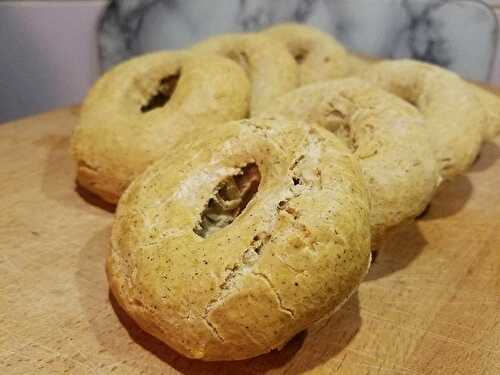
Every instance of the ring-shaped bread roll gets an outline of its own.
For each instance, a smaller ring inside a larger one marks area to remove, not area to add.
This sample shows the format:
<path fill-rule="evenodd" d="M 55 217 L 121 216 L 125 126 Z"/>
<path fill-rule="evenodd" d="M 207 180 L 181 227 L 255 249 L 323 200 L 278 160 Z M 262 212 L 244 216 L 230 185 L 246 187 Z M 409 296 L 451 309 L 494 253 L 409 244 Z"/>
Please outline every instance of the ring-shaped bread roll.
<path fill-rule="evenodd" d="M 426 126 L 440 167 L 441 175 L 445 178 L 452 178 L 463 173 L 473 162 L 477 156 L 482 142 L 483 126 L 485 119 L 484 112 L 476 97 L 466 82 L 457 75 L 440 67 L 425 63 L 412 60 L 388 60 L 373 65 L 360 76 L 416 106 L 426 119 Z"/>
<path fill-rule="evenodd" d="M 227 34 L 211 38 L 193 46 L 192 50 L 202 53 L 214 53 L 231 59 L 240 64 L 248 74 L 252 87 L 250 111 L 251 115 L 256 115 L 271 100 L 297 87 L 299 83 L 299 69 L 295 61 L 282 44 L 262 34 Z"/>
<path fill-rule="evenodd" d="M 470 84 L 470 85 L 479 102 L 481 107 L 484 111 L 486 117 L 484 126 L 483 137 L 484 141 L 489 141 L 493 139 L 500 134 L 500 98 L 496 95 L 474 84 Z"/>
<path fill-rule="evenodd" d="M 359 160 L 372 200 L 371 218 L 372 236 L 372 249 L 377 250 L 385 238 L 388 230 L 416 217 L 424 210 L 432 198 L 440 180 L 437 163 L 424 126 L 424 119 L 413 106 L 373 85 L 355 78 L 348 78 L 304 86 L 284 95 L 270 105 L 268 110 L 262 115 L 280 115 L 291 119 L 316 123 L 332 132 L 341 138 Z"/>
<path fill-rule="evenodd" d="M 158 158 L 194 126 L 208 127 L 217 123 L 244 118 L 248 112 L 250 88 L 246 75 L 242 68 L 232 61 L 218 56 L 203 56 L 182 52 L 160 52 L 134 58 L 117 66 L 102 76 L 92 88 L 84 101 L 80 116 L 80 121 L 72 136 L 72 153 L 78 163 L 77 178 L 79 184 L 111 203 L 116 203 L 128 184 L 152 162 Z"/>
<path fill-rule="evenodd" d="M 282 119 L 251 119 L 221 125 L 199 142 L 179 146 L 172 154 L 157 161 L 130 185 L 119 203 L 112 233 L 111 248 L 107 263 L 107 273 L 112 291 L 121 305 L 142 328 L 186 356 L 206 360 L 233 360 L 253 357 L 282 346 L 297 333 L 335 311 L 354 291 L 367 271 L 370 261 L 369 197 L 357 162 L 342 142 L 321 127 L 311 127 Z"/>
<path fill-rule="evenodd" d="M 350 73 L 349 58 L 343 46 L 339 43 L 331 36 L 315 28 L 301 24 L 289 23 L 285 23 L 265 29 L 262 33 L 284 44 L 288 50 L 299 64 L 300 74 L 300 85 L 308 84 L 313 82 L 322 81 L 344 77 Z"/>

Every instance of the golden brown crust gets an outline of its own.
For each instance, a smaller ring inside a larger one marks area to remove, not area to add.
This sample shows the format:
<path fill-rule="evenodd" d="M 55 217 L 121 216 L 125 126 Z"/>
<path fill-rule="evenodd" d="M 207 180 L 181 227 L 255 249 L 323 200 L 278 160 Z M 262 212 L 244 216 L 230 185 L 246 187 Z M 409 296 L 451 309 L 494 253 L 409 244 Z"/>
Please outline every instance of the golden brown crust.
<path fill-rule="evenodd" d="M 110 203 L 116 203 L 126 186 L 153 161 L 157 159 L 178 141 L 193 127 L 206 127 L 221 122 L 244 117 L 248 111 L 250 87 L 244 71 L 232 61 L 216 56 L 202 56 L 184 52 L 160 52 L 137 57 L 119 65 L 100 78 L 90 91 L 83 104 L 79 124 L 74 131 L 71 143 L 72 153 L 78 164 L 78 180 L 81 185 L 97 194 Z"/>
<path fill-rule="evenodd" d="M 282 44 L 263 34 L 227 34 L 210 38 L 192 47 L 193 50 L 202 53 L 214 53 L 232 59 L 243 67 L 249 76 L 252 87 L 250 113 L 255 116 L 271 100 L 297 87 L 299 83 L 299 69 L 295 61 Z"/>
<path fill-rule="evenodd" d="M 481 107 L 485 113 L 485 117 L 483 135 L 483 139 L 486 141 L 490 141 L 500 134 L 500 98 L 496 95 L 474 84 L 470 84 L 469 86 L 472 90 L 474 94 L 477 98 Z"/>
<path fill-rule="evenodd" d="M 288 93 L 269 105 L 266 115 L 281 115 L 294 120 L 301 120 L 318 124 L 339 136 L 350 148 L 360 162 L 365 180 L 372 197 L 371 223 L 372 229 L 372 246 L 377 249 L 389 229 L 414 218 L 422 212 L 431 200 L 440 181 L 437 163 L 424 127 L 424 120 L 415 108 L 402 100 L 366 82 L 352 78 L 348 78 L 305 86 Z"/>
<path fill-rule="evenodd" d="M 481 145 L 485 115 L 476 97 L 469 88 L 467 83 L 455 74 L 442 68 L 425 63 L 411 60 L 387 60 L 374 65 L 360 76 L 370 81 L 382 88 L 404 99 L 417 107 L 426 119 L 426 125 L 440 168 L 442 177 L 452 178 L 463 173 L 470 166 L 477 156 Z"/>
<path fill-rule="evenodd" d="M 300 84 L 303 85 L 315 82 L 322 81 L 344 77 L 351 74 L 349 58 L 343 46 L 339 43 L 331 36 L 315 28 L 301 24 L 289 23 L 285 23 L 265 29 L 263 33 L 285 45 L 288 50 L 294 57 L 298 63 L 300 68 Z"/>
<path fill-rule="evenodd" d="M 144 329 L 186 356 L 206 360 L 231 360 L 252 357 L 282 346 L 295 334 L 339 307 L 357 287 L 367 270 L 370 258 L 369 206 L 368 197 L 357 162 L 343 144 L 324 129 L 279 119 L 251 119 L 219 126 L 202 140 L 178 145 L 171 157 L 160 159 L 130 185 L 120 201 L 113 229 L 107 272 L 112 291 L 121 305 Z M 242 175 L 249 164 L 257 166 L 250 175 L 260 175 L 258 191 L 231 224 L 204 234 L 197 234 L 201 218 L 212 200 L 223 195 L 218 188 L 222 181 Z"/>
<path fill-rule="evenodd" d="M 363 73 L 368 69 L 374 64 L 379 61 L 373 58 L 358 54 L 350 53 L 348 56 L 349 72 L 348 77 L 351 77 L 359 75 Z"/>

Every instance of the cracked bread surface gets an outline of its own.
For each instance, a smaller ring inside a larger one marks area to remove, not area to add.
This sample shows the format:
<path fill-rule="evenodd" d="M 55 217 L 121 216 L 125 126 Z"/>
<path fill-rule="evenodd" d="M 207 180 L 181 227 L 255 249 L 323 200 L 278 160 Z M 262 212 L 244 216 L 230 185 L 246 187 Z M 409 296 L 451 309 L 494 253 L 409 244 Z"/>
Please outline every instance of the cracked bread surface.
<path fill-rule="evenodd" d="M 323 83 L 316 83 L 301 87 L 286 94 L 270 104 L 264 115 L 278 115 L 295 120 L 318 124 L 340 138 L 359 161 L 372 201 L 371 217 L 372 245 L 374 250 L 378 249 L 387 236 L 387 232 L 419 215 L 430 202 L 441 180 L 436 159 L 425 128 L 424 118 L 414 107 L 397 97 L 367 82 L 354 78 L 346 78 Z"/>
<path fill-rule="evenodd" d="M 250 86 L 244 70 L 231 60 L 216 56 L 203 55 L 182 51 L 148 53 L 124 62 L 103 75 L 90 90 L 82 106 L 79 122 L 71 137 L 71 151 L 77 163 L 77 182 L 109 203 L 116 203 L 128 184 L 151 163 L 159 158 L 195 126 L 202 130 L 219 123 L 243 118 L 247 115 L 250 97 Z"/>
<path fill-rule="evenodd" d="M 131 184 L 119 202 L 106 269 L 111 289 L 120 304 L 141 327 L 187 357 L 209 360 L 234 360 L 252 357 L 280 348 L 297 333 L 334 312 L 356 290 L 370 263 L 369 199 L 357 161 L 338 139 L 322 128 L 279 118 L 262 118 L 223 124 L 202 139 L 179 144 L 171 155 L 156 162 Z M 197 231 L 208 206 L 217 203 L 225 214 L 232 213 L 232 221 L 217 222 L 209 231 Z M 237 189 L 244 197 L 249 183 L 258 185 L 253 195 L 242 209 L 233 211 L 238 202 Z"/>

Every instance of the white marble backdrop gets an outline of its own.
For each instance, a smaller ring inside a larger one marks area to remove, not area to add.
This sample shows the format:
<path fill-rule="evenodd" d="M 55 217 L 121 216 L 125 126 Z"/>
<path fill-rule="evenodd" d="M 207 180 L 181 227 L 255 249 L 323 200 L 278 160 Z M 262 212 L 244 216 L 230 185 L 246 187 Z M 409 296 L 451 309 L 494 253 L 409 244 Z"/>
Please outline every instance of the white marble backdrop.
<path fill-rule="evenodd" d="M 113 0 L 103 16 L 100 27 L 99 44 L 102 68 L 106 69 L 120 61 L 131 56 L 159 49 L 183 48 L 217 33 L 259 30 L 272 24 L 285 21 L 306 22 L 330 33 L 355 52 L 390 58 L 411 57 L 438 64 L 451 69 L 470 79 L 488 81 L 492 78 L 500 81 L 497 45 L 498 24 L 494 8 L 480 1 L 470 0 L 245 0 Z M 500 9 L 500 1 L 489 1 L 498 3 Z"/>

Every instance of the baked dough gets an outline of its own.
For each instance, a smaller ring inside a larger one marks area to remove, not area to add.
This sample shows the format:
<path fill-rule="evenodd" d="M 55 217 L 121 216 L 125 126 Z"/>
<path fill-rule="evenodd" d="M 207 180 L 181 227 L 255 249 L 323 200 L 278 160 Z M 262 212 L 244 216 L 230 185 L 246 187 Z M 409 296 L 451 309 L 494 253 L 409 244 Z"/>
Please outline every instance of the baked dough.
<path fill-rule="evenodd" d="M 424 126 L 424 119 L 413 106 L 373 85 L 355 78 L 348 78 L 322 83 L 317 83 L 299 88 L 281 97 L 270 105 L 264 115 L 281 115 L 294 120 L 300 120 L 318 124 L 340 137 L 351 150 L 360 162 L 365 180 L 372 198 L 371 222 L 372 232 L 372 248 L 375 250 L 379 248 L 388 230 L 416 217 L 424 210 L 432 198 L 440 181 L 437 163 Z"/>
<path fill-rule="evenodd" d="M 360 75 L 368 69 L 374 64 L 380 61 L 372 57 L 367 56 L 358 54 L 350 53 L 348 56 L 349 70 L 349 74 L 345 77 L 352 77 Z"/>
<path fill-rule="evenodd" d="M 243 67 L 249 76 L 252 87 L 250 113 L 255 116 L 271 100 L 297 87 L 299 83 L 299 69 L 297 64 L 282 44 L 262 34 L 227 34 L 211 38 L 191 47 L 195 51 L 205 53 L 214 53 L 232 59 Z"/>
<path fill-rule="evenodd" d="M 468 84 L 471 88 L 476 96 L 479 102 L 481 107 L 485 113 L 485 118 L 483 134 L 483 138 L 485 141 L 489 141 L 493 140 L 496 136 L 500 134 L 500 98 L 496 95 L 474 84 Z"/>
<path fill-rule="evenodd" d="M 446 178 L 452 178 L 463 173 L 473 162 L 477 156 L 482 142 L 483 125 L 485 121 L 484 112 L 477 99 L 464 80 L 457 75 L 445 69 L 429 64 L 412 60 L 388 60 L 375 64 L 360 76 L 416 106 L 424 116 L 426 120 L 426 126 L 440 167 L 441 175 Z"/>
<path fill-rule="evenodd" d="M 253 357 L 281 347 L 298 332 L 334 312 L 354 291 L 367 271 L 370 262 L 369 201 L 358 164 L 344 145 L 324 129 L 281 119 L 251 119 L 221 125 L 203 139 L 179 144 L 171 154 L 155 163 L 131 184 L 119 202 L 112 233 L 110 254 L 107 261 L 107 273 L 111 288 L 119 303 L 142 328 L 187 357 L 209 360 L 233 360 Z"/>
<path fill-rule="evenodd" d="M 217 123 L 243 118 L 248 114 L 250 86 L 244 70 L 231 60 L 216 56 L 203 56 L 182 52 L 161 52 L 141 56 L 122 63 L 102 76 L 89 92 L 83 104 L 79 124 L 74 131 L 71 143 L 72 153 L 78 163 L 77 176 L 78 183 L 110 203 L 116 203 L 128 184 L 152 162 L 169 150 L 185 133 L 194 127 L 207 128 Z"/>
<path fill-rule="evenodd" d="M 331 36 L 315 28 L 301 24 L 289 23 L 284 23 L 267 29 L 263 31 L 264 34 L 273 38 L 286 46 L 299 65 L 300 69 L 300 85 L 308 84 L 313 82 L 322 81 L 344 77 L 350 74 L 349 57 L 343 46 L 339 43 Z M 356 59 L 356 63 L 360 62 Z"/>

